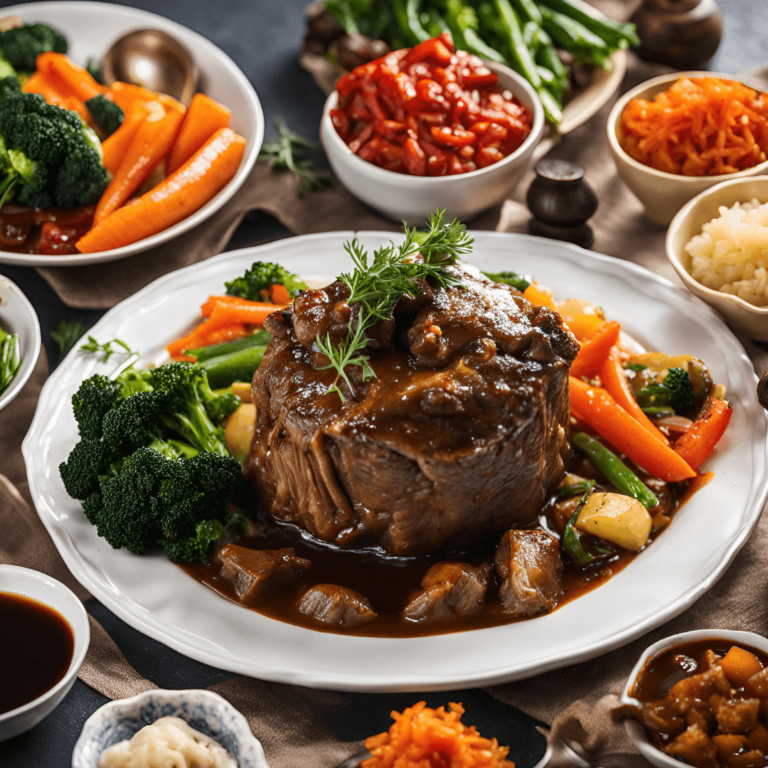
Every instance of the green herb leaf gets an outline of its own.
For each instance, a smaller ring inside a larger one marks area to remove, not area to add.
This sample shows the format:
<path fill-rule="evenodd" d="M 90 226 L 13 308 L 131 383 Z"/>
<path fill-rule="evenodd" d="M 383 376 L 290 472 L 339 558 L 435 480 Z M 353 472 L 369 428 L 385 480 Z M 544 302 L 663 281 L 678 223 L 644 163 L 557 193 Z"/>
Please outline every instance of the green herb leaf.
<path fill-rule="evenodd" d="M 530 285 L 533 279 L 528 275 L 521 275 L 517 273 L 509 271 L 504 271 L 497 273 L 482 272 L 484 275 L 493 281 L 499 283 L 503 283 L 511 286 L 522 292 Z"/>
<path fill-rule="evenodd" d="M 90 354 L 102 354 L 101 362 L 106 363 L 113 354 L 122 350 L 127 356 L 138 355 L 136 351 L 131 349 L 125 342 L 119 339 L 114 339 L 100 344 L 92 335 L 88 335 L 88 341 L 80 346 L 80 351 Z M 114 349 L 112 345 L 116 345 Z"/>
<path fill-rule="evenodd" d="M 63 319 L 50 334 L 59 347 L 59 361 L 63 359 L 67 354 L 75 345 L 85 332 L 85 326 L 81 320 L 68 321 Z"/>

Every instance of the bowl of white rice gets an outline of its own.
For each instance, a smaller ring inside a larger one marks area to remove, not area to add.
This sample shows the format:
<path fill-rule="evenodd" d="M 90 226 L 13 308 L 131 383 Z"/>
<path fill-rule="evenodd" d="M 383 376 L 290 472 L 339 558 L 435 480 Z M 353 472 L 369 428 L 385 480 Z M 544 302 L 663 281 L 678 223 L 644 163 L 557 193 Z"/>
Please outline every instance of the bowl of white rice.
<path fill-rule="evenodd" d="M 686 204 L 675 216 L 667 232 L 666 249 L 669 260 L 684 284 L 695 294 L 715 308 L 735 330 L 754 340 L 768 341 L 768 176 L 756 176 L 723 182 L 703 192 Z"/>

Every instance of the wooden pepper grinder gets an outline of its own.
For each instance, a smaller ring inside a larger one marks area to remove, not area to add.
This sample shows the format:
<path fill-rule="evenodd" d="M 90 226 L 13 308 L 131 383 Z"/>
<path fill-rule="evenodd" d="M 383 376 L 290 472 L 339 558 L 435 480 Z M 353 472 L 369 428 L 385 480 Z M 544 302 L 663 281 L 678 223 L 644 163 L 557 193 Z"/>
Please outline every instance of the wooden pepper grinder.
<path fill-rule="evenodd" d="M 591 228 L 586 222 L 596 211 L 598 203 L 595 193 L 584 180 L 584 169 L 573 163 L 562 160 L 545 160 L 538 161 L 535 167 L 536 177 L 527 191 L 526 203 L 534 217 L 529 223 L 529 232 L 534 235 L 567 241 L 588 248 L 594 243 L 594 235 Z"/>
<path fill-rule="evenodd" d="M 636 52 L 644 59 L 668 65 L 678 69 L 704 70 L 719 47 L 723 32 L 723 18 L 715 0 L 644 0 L 629 20 L 636 24 L 641 43 Z"/>

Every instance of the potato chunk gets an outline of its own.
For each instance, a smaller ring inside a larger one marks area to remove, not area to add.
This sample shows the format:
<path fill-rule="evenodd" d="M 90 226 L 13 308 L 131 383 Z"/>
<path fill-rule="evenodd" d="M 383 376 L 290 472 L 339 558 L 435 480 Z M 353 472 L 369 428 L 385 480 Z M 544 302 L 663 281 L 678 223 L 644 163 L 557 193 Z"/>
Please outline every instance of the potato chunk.
<path fill-rule="evenodd" d="M 600 537 L 632 551 L 638 551 L 645 546 L 652 528 L 652 519 L 645 507 L 635 499 L 621 494 L 605 493 L 593 493 L 587 501 L 579 514 L 575 524 L 578 530 Z"/>
<path fill-rule="evenodd" d="M 717 763 L 715 747 L 708 735 L 699 727 L 695 725 L 688 728 L 669 743 L 665 749 L 667 753 L 699 768 L 715 768 Z"/>

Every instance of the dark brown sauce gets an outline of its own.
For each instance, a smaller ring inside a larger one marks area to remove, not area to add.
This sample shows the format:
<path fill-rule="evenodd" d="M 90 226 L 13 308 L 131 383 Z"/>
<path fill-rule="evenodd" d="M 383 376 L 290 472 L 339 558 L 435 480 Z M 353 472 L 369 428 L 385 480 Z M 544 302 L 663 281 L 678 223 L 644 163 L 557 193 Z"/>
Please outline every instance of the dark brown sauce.
<path fill-rule="evenodd" d="M 737 646 L 754 654 L 764 666 L 768 665 L 768 654 L 751 646 L 720 638 L 708 638 L 708 639 L 675 645 L 648 660 L 642 669 L 629 694 L 641 702 L 655 702 L 667 696 L 674 685 L 682 679 L 708 670 L 709 666 L 705 657 L 708 651 L 712 651 L 723 658 L 733 646 Z"/>
<path fill-rule="evenodd" d="M 74 639 L 71 627 L 59 612 L 40 602 L 21 595 L 0 592 L 0 714 L 17 708 L 35 699 L 56 685 L 65 675 L 73 657 Z"/>

